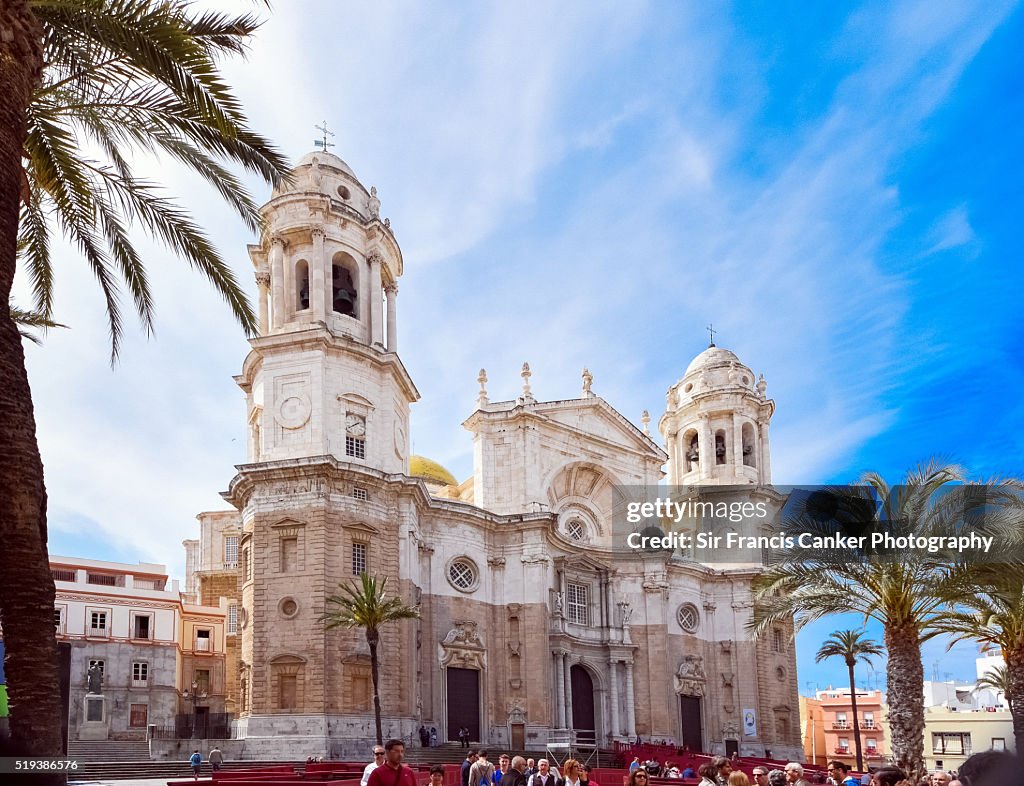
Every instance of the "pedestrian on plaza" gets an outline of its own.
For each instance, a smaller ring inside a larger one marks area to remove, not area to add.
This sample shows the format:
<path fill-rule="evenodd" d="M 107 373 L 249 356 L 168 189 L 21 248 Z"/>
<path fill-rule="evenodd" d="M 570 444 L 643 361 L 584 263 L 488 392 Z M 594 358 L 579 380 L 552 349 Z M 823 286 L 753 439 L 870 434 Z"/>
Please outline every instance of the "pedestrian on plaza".
<path fill-rule="evenodd" d="M 580 786 L 580 776 L 581 772 L 579 762 L 572 758 L 564 760 L 562 767 L 562 776 L 556 780 L 556 786 Z"/>
<path fill-rule="evenodd" d="M 850 769 L 849 765 L 841 761 L 835 760 L 828 763 L 829 774 L 836 786 L 860 786 L 860 781 L 854 776 L 850 775 Z M 948 786 L 948 784 L 943 785 Z"/>
<path fill-rule="evenodd" d="M 514 756 L 511 760 L 510 766 L 508 772 L 503 775 L 502 781 L 504 786 L 527 786 L 527 778 L 526 774 L 527 766 L 527 760 L 521 756 Z"/>
<path fill-rule="evenodd" d="M 787 786 L 787 775 L 781 770 L 775 769 L 768 772 L 768 780 L 769 786 Z"/>
<path fill-rule="evenodd" d="M 750 781 L 747 775 L 743 772 L 739 770 L 731 772 L 728 778 L 728 786 L 750 786 Z"/>
<path fill-rule="evenodd" d="M 375 745 L 373 749 L 373 761 L 366 765 L 364 769 L 361 781 L 361 786 L 367 786 L 370 776 L 375 769 L 383 764 L 384 761 L 385 751 L 383 746 Z"/>
<path fill-rule="evenodd" d="M 208 758 L 213 772 L 217 772 L 222 768 L 224 760 L 224 756 L 222 752 L 219 748 L 219 746 L 214 746 L 209 753 Z"/>
<path fill-rule="evenodd" d="M 526 769 L 524 770 L 524 774 L 528 781 L 538 770 L 537 769 L 535 761 L 533 758 L 528 758 L 526 761 Z"/>
<path fill-rule="evenodd" d="M 500 754 L 498 769 L 494 772 L 493 782 L 495 785 L 503 782 L 505 776 L 508 772 L 510 768 L 510 757 L 506 754 Z"/>
<path fill-rule="evenodd" d="M 628 782 L 628 786 L 648 786 L 650 779 L 645 769 L 639 768 L 630 773 Z"/>
<path fill-rule="evenodd" d="M 469 776 L 472 765 L 477 761 L 477 755 L 476 751 L 469 751 L 461 765 L 461 780 L 462 786 L 469 786 Z"/>
<path fill-rule="evenodd" d="M 787 778 L 787 783 L 791 786 L 811 786 L 810 782 L 804 777 L 804 768 L 800 763 L 794 762 L 790 762 L 785 765 L 784 771 Z"/>
<path fill-rule="evenodd" d="M 681 778 L 688 779 L 696 777 L 696 773 L 691 764 L 687 764 L 681 773 Z"/>
<path fill-rule="evenodd" d="M 190 757 L 190 765 L 192 769 L 194 777 L 194 780 L 198 780 L 200 772 L 202 760 L 202 756 L 197 748 Z"/>
<path fill-rule="evenodd" d="M 950 786 L 952 778 L 948 772 L 938 769 L 930 777 L 930 786 Z"/>
<path fill-rule="evenodd" d="M 538 770 L 529 780 L 528 786 L 554 786 L 555 782 L 555 776 L 551 773 L 549 763 L 547 759 L 540 759 L 538 762 Z"/>
<path fill-rule="evenodd" d="M 876 770 L 872 775 L 871 786 L 897 786 L 901 781 L 905 781 L 907 776 L 899 767 L 893 766 L 884 766 Z"/>
<path fill-rule="evenodd" d="M 697 773 L 701 779 L 700 786 L 718 786 L 719 767 L 715 765 L 714 760 L 705 763 L 699 766 Z"/>
<path fill-rule="evenodd" d="M 429 734 L 424 725 L 421 725 L 418 731 L 419 738 L 421 742 L 421 747 L 427 747 L 429 738 Z"/>
<path fill-rule="evenodd" d="M 403 764 L 405 749 L 404 741 L 398 739 L 390 739 L 384 744 L 385 755 L 383 765 L 372 771 L 367 786 L 417 786 L 415 773 L 411 768 Z"/>
<path fill-rule="evenodd" d="M 430 768 L 429 773 L 430 777 L 429 786 L 444 786 L 444 781 L 445 771 L 443 765 L 435 765 Z"/>
<path fill-rule="evenodd" d="M 430 747 L 437 747 L 438 743 L 438 735 L 436 727 L 431 727 L 429 736 L 430 742 Z"/>
<path fill-rule="evenodd" d="M 596 782 L 591 780 L 591 766 L 583 764 L 581 767 L 580 786 L 600 786 Z"/>
<path fill-rule="evenodd" d="M 641 766 L 638 756 L 634 756 L 632 761 L 629 766 L 630 774 L 635 770 Z"/>
<path fill-rule="evenodd" d="M 754 786 L 769 786 L 768 771 L 767 767 L 761 765 L 757 765 L 752 770 L 753 782 Z"/>
<path fill-rule="evenodd" d="M 489 786 L 493 783 L 494 771 L 495 769 L 493 764 L 487 760 L 487 752 L 482 749 L 477 752 L 477 759 L 470 769 L 468 786 Z"/>

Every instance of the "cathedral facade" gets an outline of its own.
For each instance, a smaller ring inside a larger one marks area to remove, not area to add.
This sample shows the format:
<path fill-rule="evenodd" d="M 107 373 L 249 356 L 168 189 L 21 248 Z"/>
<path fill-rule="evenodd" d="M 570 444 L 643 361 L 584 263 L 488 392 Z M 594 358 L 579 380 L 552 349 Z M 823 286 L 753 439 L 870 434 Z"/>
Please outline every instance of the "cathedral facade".
<path fill-rule="evenodd" d="M 799 758 L 801 751 L 795 654 L 789 627 L 754 642 L 744 628 L 752 612 L 750 585 L 759 565 L 708 565 L 676 556 L 612 553 L 613 488 L 669 483 L 692 486 L 749 485 L 753 492 L 770 484 L 768 429 L 774 406 L 760 380 L 731 352 L 712 346 L 693 361 L 669 392 L 655 441 L 645 412 L 639 428 L 594 392 L 586 369 L 578 395 L 555 401 L 535 400 L 524 364 L 522 394 L 512 401 L 490 401 L 483 370 L 475 409 L 463 424 L 473 438 L 473 475 L 460 483 L 437 463 L 409 454 L 409 413 L 420 394 L 397 353 L 397 283 L 403 272 L 402 254 L 374 189 L 367 191 L 344 161 L 321 151 L 300 160 L 293 180 L 262 208 L 267 227 L 259 245 L 249 246 L 259 288 L 260 331 L 236 381 L 247 397 L 248 455 L 223 495 L 234 510 L 200 515 L 200 538 L 187 542 L 187 585 L 202 603 L 229 598 L 229 709 L 249 756 L 306 755 L 363 756 L 374 732 L 369 652 L 362 632 L 323 629 L 324 599 L 364 572 L 389 579 L 389 589 L 420 608 L 420 618 L 385 627 L 379 648 L 384 735 L 412 739 L 420 725 L 437 728 L 441 740 L 455 740 L 466 726 L 473 741 L 510 750 L 539 750 L 548 745 L 607 746 L 620 739 L 671 739 L 694 750 Z"/>

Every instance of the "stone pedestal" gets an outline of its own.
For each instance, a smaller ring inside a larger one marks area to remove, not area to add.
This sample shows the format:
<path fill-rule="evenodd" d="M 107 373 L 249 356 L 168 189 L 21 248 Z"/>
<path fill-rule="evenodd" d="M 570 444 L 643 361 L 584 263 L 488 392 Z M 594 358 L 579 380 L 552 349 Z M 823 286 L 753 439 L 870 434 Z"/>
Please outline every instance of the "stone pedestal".
<path fill-rule="evenodd" d="M 100 694 L 87 694 L 83 699 L 82 714 L 83 720 L 78 731 L 79 740 L 88 741 L 105 740 L 109 739 L 109 718 L 107 710 L 107 702 L 104 696 Z"/>

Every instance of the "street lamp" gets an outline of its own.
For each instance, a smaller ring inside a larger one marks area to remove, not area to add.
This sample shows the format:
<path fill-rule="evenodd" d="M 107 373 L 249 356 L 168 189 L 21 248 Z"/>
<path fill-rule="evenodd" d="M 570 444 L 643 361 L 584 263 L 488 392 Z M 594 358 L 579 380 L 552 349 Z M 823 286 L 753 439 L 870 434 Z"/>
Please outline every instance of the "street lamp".
<path fill-rule="evenodd" d="M 206 699 L 207 695 L 206 691 L 200 691 L 200 686 L 197 681 L 193 681 L 189 691 L 185 691 L 183 697 L 191 702 L 192 711 L 191 714 L 191 737 L 195 739 L 196 725 L 196 708 L 197 702 Z"/>

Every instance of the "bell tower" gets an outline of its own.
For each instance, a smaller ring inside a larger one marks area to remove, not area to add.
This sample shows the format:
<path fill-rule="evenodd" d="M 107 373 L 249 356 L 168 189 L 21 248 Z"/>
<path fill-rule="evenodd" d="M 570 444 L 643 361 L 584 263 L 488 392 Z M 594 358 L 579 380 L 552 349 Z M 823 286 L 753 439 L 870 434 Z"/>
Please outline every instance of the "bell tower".
<path fill-rule="evenodd" d="M 769 485 L 771 481 L 769 441 L 769 424 L 774 411 L 774 401 L 766 397 L 766 384 L 763 375 L 755 382 L 754 373 L 732 352 L 712 344 L 690 363 L 681 379 L 668 390 L 666 411 L 658 424 L 669 455 L 668 470 L 668 485 Z"/>
<path fill-rule="evenodd" d="M 275 190 L 269 202 L 260 209 L 266 224 L 259 244 L 248 247 L 259 289 L 259 336 L 251 341 L 252 349 L 236 381 L 246 393 L 249 430 L 249 463 L 326 455 L 391 473 L 406 472 L 408 461 L 409 407 L 419 396 L 397 353 L 397 284 L 404 261 L 387 219 L 382 220 L 376 188 L 366 189 L 343 159 L 322 150 L 304 155 L 293 172 L 293 182 Z"/>

